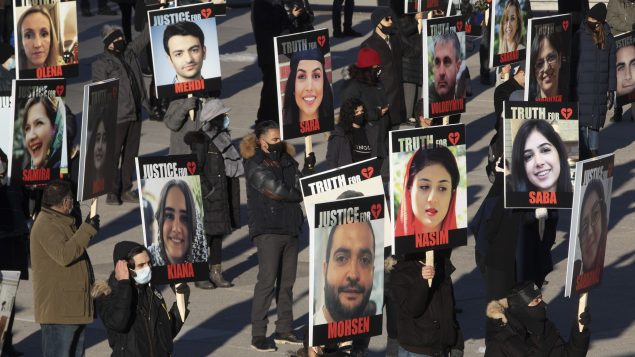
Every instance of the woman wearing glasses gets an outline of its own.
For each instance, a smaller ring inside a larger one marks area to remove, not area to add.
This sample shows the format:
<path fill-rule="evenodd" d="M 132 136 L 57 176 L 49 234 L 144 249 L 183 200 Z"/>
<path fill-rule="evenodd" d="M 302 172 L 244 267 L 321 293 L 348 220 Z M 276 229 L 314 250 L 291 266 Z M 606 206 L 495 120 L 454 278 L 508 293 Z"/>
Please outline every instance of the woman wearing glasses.
<path fill-rule="evenodd" d="M 564 91 L 561 87 L 566 86 L 566 81 L 562 78 L 563 60 L 562 54 L 563 46 L 559 33 L 552 33 L 548 35 L 542 34 L 533 38 L 531 49 L 531 59 L 530 98 L 539 101 L 565 101 L 569 98 L 563 98 Z"/>
<path fill-rule="evenodd" d="M 574 93 L 573 100 L 579 102 L 579 119 L 580 129 L 581 159 L 597 156 L 599 152 L 599 131 L 604 125 L 606 117 L 607 107 L 611 109 L 614 103 L 616 84 L 616 46 L 609 25 L 605 23 L 607 11 L 606 6 L 602 3 L 598 3 L 587 13 L 587 17 L 575 35 L 573 43 L 573 64 L 572 69 L 575 74 L 573 83 Z"/>

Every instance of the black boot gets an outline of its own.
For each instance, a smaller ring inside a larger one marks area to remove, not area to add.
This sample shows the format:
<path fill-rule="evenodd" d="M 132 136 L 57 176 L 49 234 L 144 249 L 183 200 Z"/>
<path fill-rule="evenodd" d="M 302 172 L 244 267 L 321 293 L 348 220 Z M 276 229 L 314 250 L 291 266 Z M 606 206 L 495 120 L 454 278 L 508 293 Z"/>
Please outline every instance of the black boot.
<path fill-rule="evenodd" d="M 213 265 L 210 265 L 210 279 L 212 283 L 216 285 L 216 287 L 222 288 L 226 288 L 234 286 L 233 284 L 225 280 L 222 275 L 222 271 L 221 264 L 217 264 Z"/>
<path fill-rule="evenodd" d="M 16 357 L 25 355 L 21 352 L 16 350 L 15 349 L 12 342 L 12 333 L 6 332 L 5 335 L 5 340 L 2 349 L 1 356 L 4 357 Z"/>

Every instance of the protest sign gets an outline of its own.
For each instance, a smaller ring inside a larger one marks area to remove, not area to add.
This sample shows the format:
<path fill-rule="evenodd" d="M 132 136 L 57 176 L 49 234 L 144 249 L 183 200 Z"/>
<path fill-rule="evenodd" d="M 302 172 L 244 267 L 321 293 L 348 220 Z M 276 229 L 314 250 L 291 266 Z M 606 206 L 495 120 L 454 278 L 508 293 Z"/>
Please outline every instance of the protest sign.
<path fill-rule="evenodd" d="M 221 72 L 216 23 L 216 17 L 226 13 L 226 6 L 209 3 L 199 4 L 154 10 L 148 12 L 155 83 L 158 98 L 166 98 L 204 92 L 216 97 L 220 95 L 221 87 Z"/>
<path fill-rule="evenodd" d="M 569 244 L 565 288 L 565 296 L 570 297 L 572 293 L 581 294 L 588 292 L 590 288 L 600 285 L 603 273 L 605 253 L 608 234 L 615 154 L 613 153 L 591 159 L 577 162 L 576 167 L 575 194 L 573 200 L 572 218 L 570 227 Z"/>
<path fill-rule="evenodd" d="M 341 194 L 340 199 L 330 202 L 316 203 L 310 231 L 310 253 L 309 346 L 333 344 L 338 342 L 381 335 L 382 331 L 382 323 L 384 256 L 382 251 L 384 235 L 385 199 L 384 195 L 362 197 L 362 193 L 350 190 Z M 357 272 L 353 283 L 349 275 L 351 271 Z"/>
<path fill-rule="evenodd" d="M 469 82 L 465 52 L 465 24 L 461 16 L 451 16 L 423 20 L 423 34 L 422 32 L 423 46 L 423 91 L 422 96 L 424 100 L 424 117 L 429 118 L 441 117 L 465 112 L 465 96 L 468 80 Z"/>
<path fill-rule="evenodd" d="M 401 255 L 459 246 L 467 244 L 467 178 L 465 124 L 455 124 L 425 128 L 391 131 L 389 139 L 390 151 L 390 194 L 392 205 L 392 218 L 395 255 Z"/>
<path fill-rule="evenodd" d="M 505 208 L 571 208 L 573 198 L 572 175 L 572 164 L 579 160 L 579 141 L 578 108 L 577 103 L 569 102 L 556 103 L 544 102 L 504 102 L 504 155 L 505 165 L 509 173 L 504 182 L 505 188 Z"/>
<path fill-rule="evenodd" d="M 529 19 L 527 39 L 530 47 L 526 54 L 525 71 L 525 101 L 558 102 L 568 101 L 570 92 L 571 43 L 572 39 L 572 19 L 571 14 L 545 17 Z"/>
<path fill-rule="evenodd" d="M 466 1 L 461 1 L 457 3 L 450 2 L 451 6 L 453 6 L 453 12 L 449 12 L 450 15 L 457 14 L 461 15 L 465 25 L 465 33 L 469 36 L 481 36 L 483 33 L 483 28 L 485 20 L 486 12 L 489 6 L 485 0 L 468 0 Z"/>
<path fill-rule="evenodd" d="M 81 201 L 100 196 L 114 191 L 115 182 L 117 181 L 118 163 L 115 146 L 116 146 L 118 94 L 119 79 L 110 79 L 105 81 L 84 85 L 84 94 L 81 133 L 77 200 Z"/>
<path fill-rule="evenodd" d="M 140 181 L 139 194 L 144 242 L 151 254 L 152 265 L 152 281 L 156 284 L 161 284 L 207 280 L 209 272 L 207 261 L 208 257 L 208 250 L 204 226 L 204 213 L 199 172 L 195 155 L 176 155 L 156 157 L 136 157 L 137 176 Z"/>
<path fill-rule="evenodd" d="M 13 91 L 15 100 L 10 131 L 13 135 L 12 161 L 9 168 L 12 185 L 22 184 L 28 186 L 44 185 L 51 180 L 59 179 L 68 172 L 68 162 L 66 132 L 66 111 L 64 100 L 66 93 L 66 79 L 47 79 L 45 80 L 17 80 L 13 82 Z"/>
<path fill-rule="evenodd" d="M 20 79 L 66 78 L 79 76 L 79 52 L 76 1 L 68 1 L 48 0 L 44 1 L 26 0 L 14 0 L 14 28 L 16 51 L 16 76 Z"/>
<path fill-rule="evenodd" d="M 527 38 L 527 23 L 530 12 L 530 5 L 528 0 L 492 0 L 491 8 L 493 24 L 492 30 L 490 32 L 490 67 L 496 67 L 521 61 L 525 58 Z"/>
<path fill-rule="evenodd" d="M 12 126 L 12 121 L 13 109 L 12 105 L 13 101 L 12 96 L 0 96 L 0 128 L 6 128 L 0 131 L 0 149 L 6 156 L 7 161 L 0 162 L 0 186 L 9 183 L 10 175 L 10 171 L 9 169 L 12 158 L 12 150 L 13 144 L 12 131 L 8 129 Z"/>
<path fill-rule="evenodd" d="M 274 37 L 279 116 L 282 140 L 286 140 L 334 130 L 334 115 L 330 47 L 328 29 L 318 29 L 284 36 Z"/>
<path fill-rule="evenodd" d="M 301 178 L 300 182 L 303 195 L 303 201 L 309 224 L 312 225 L 314 214 L 313 215 L 315 203 L 333 201 L 344 192 L 351 190 L 362 193 L 365 196 L 384 195 L 384 190 L 381 175 L 381 161 L 377 158 L 373 158 L 366 160 L 351 164 L 338 168 L 308 176 Z M 392 241 L 390 232 L 391 228 L 389 220 L 386 219 L 384 231 L 384 247 L 387 253 L 391 253 L 392 247 Z"/>
<path fill-rule="evenodd" d="M 407 14 L 416 13 L 426 11 L 438 10 L 447 11 L 446 14 L 450 13 L 448 11 L 452 3 L 451 1 L 443 0 L 404 0 L 404 13 Z"/>
<path fill-rule="evenodd" d="M 0 351 L 3 351 L 3 346 L 5 342 L 6 334 L 10 318 L 12 312 L 19 283 L 20 271 L 1 270 L 0 273 Z"/>
<path fill-rule="evenodd" d="M 623 105 L 635 102 L 635 31 L 632 31 L 615 36 L 616 49 L 616 53 L 617 99 L 617 105 Z"/>

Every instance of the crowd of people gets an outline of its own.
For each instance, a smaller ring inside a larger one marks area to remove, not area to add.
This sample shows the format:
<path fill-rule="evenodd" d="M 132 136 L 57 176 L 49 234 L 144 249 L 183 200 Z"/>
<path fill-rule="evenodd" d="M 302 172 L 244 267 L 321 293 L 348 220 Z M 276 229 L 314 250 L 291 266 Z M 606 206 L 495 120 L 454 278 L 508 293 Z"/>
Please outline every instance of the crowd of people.
<path fill-rule="evenodd" d="M 309 347 L 307 334 L 298 337 L 293 327 L 293 288 L 296 278 L 301 227 L 305 223 L 299 177 L 316 173 L 317 157 L 309 151 L 300 169 L 293 145 L 282 141 L 278 107 L 274 36 L 312 30 L 315 17 L 308 0 L 253 0 L 251 17 L 263 87 L 253 133 L 242 138 L 238 149 L 232 144 L 230 110 L 221 100 L 205 93 L 162 101 L 145 89 L 143 75 L 148 72 L 149 26 L 144 22 L 143 3 L 134 3 L 137 35 L 133 40 L 130 19 L 133 3 L 120 0 L 123 28 L 109 24 L 101 29 L 103 51 L 92 64 L 92 81 L 119 78 L 119 103 L 116 115 L 116 144 L 95 157 L 118 161 L 115 189 L 106 196 L 108 205 L 140 202 L 133 188 L 134 159 L 139 153 L 144 112 L 163 122 L 170 134 L 169 155 L 195 154 L 201 175 L 209 276 L 194 285 L 202 290 L 233 287 L 222 275 L 222 240 L 240 226 L 240 176 L 245 178 L 249 236 L 257 250 L 258 272 L 251 309 L 251 347 L 259 352 L 275 351 L 279 344 L 301 345 L 297 356 L 367 356 L 369 339 L 355 339 L 348 343 Z M 77 189 L 76 150 L 69 150 L 70 179 L 53 181 L 37 189 L 0 185 L 0 268 L 22 271 L 21 279 L 32 279 L 35 320 L 41 327 L 44 356 L 84 356 L 85 327 L 98 315 L 105 327 L 113 356 L 170 356 L 173 350 L 173 340 L 187 319 L 190 289 L 186 283 L 171 286 L 177 300 L 169 311 L 158 288 L 150 283 L 153 261 L 179 262 L 156 246 L 123 241 L 114 245 L 113 269 L 107 281 L 95 281 L 87 248 L 101 227 L 99 215 L 88 214 L 84 219 L 75 198 Z M 525 65 L 517 64 L 501 69 L 508 76 L 494 90 L 495 133 L 489 145 L 487 173 L 492 185 L 469 228 L 476 238 L 475 261 L 486 285 L 487 301 L 485 334 L 486 356 L 585 356 L 590 342 L 588 309 L 575 317 L 568 341 L 562 337 L 548 318 L 540 290 L 554 265 L 551 253 L 559 217 L 557 210 L 506 209 L 503 202 L 503 103 L 525 87 Z M 403 1 L 394 1 L 387 7 L 377 7 L 368 18 L 373 29 L 343 72 L 345 78 L 338 96 L 341 103 L 334 131 L 330 132 L 325 160 L 328 170 L 374 157 L 382 159 L 381 177 L 388 182 L 388 133 L 403 126 L 427 127 L 460 122 L 460 115 L 427 119 L 421 97 L 423 72 L 422 19 L 446 15 L 438 11 L 405 13 Z M 423 256 L 385 256 L 385 304 L 388 335 L 386 356 L 462 356 L 464 347 L 452 282 L 451 249 L 434 251 L 434 265 L 425 265 Z M 600 129 L 605 126 L 607 110 L 615 106 L 614 121 L 621 121 L 623 103 L 616 102 L 616 93 L 631 80 L 632 62 L 619 63 L 613 35 L 635 29 L 635 0 L 610 0 L 608 6 L 580 4 L 571 51 L 571 100 L 579 102 L 581 158 L 600 155 Z M 23 24 L 35 16 L 48 17 L 47 11 L 36 8 L 18 19 L 17 36 L 10 36 L 11 29 L 0 28 L 0 93 L 10 95 L 16 55 L 29 66 L 55 65 L 60 59 L 49 37 L 42 41 Z M 447 35 L 434 42 L 431 95 L 442 100 L 471 95 L 470 77 L 455 36 Z M 169 61 L 177 68 L 174 83 L 199 78 L 206 49 L 201 29 L 175 25 L 164 45 Z M 324 260 L 328 298 L 315 316 L 325 322 L 355 313 L 342 304 L 336 284 L 349 281 L 370 294 L 373 273 L 352 275 L 331 265 L 332 245 L 341 244 L 343 232 L 334 229 Z M 552 90 L 541 86 L 537 98 L 557 95 L 562 57 L 554 48 L 556 39 L 538 36 L 527 50 L 536 52 L 528 73 L 535 81 L 548 80 Z M 409 204 L 414 177 L 433 167 L 448 178 L 451 193 L 459 183 L 456 161 L 442 151 L 414 156 L 404 182 Z M 562 141 L 544 121 L 528 121 L 519 129 L 514 146 L 525 148 L 532 134 L 546 138 L 556 150 L 553 163 L 563 172 L 569 173 Z M 499 53 L 521 49 L 518 0 L 507 0 L 501 25 Z M 561 192 L 572 192 L 570 174 L 560 175 L 558 181 L 535 182 L 522 167 L 512 170 L 511 183 L 518 190 L 558 188 Z M 361 37 L 352 26 L 353 0 L 333 0 L 333 37 Z M 173 194 L 186 201 L 193 194 L 176 183 L 167 188 L 156 216 L 161 233 L 172 222 L 194 218 L 177 216 L 163 207 Z M 318 66 L 321 96 L 333 102 L 333 90 L 325 79 L 324 56 L 308 52 L 290 62 L 293 73 L 307 60 Z M 490 70 L 482 53 L 489 53 L 489 15 L 482 22 L 480 81 L 490 84 Z M 50 127 L 64 127 L 70 144 L 76 135 L 73 115 L 67 106 L 65 117 L 50 115 Z M 411 204 L 401 205 L 398 225 L 404 234 L 413 229 Z M 9 320 L 2 356 L 21 356 L 11 342 L 15 307 Z M 277 316 L 274 334 L 267 336 L 268 312 L 275 297 Z M 59 160 L 61 149 L 42 156 L 29 152 L 33 166 L 41 160 Z M 359 240 L 371 246 L 372 225 L 359 225 Z M 186 44 L 193 49 L 187 59 L 173 57 L 174 47 Z M 0 152 L 0 180 L 7 177 L 7 153 Z M 115 15 L 105 2 L 99 1 L 99 15 Z M 6 5 L 0 7 L 0 21 L 13 21 Z M 50 103 L 34 101 L 29 107 L 45 112 Z M 49 46 L 44 53 L 30 56 L 30 46 Z M 363 301 L 351 309 L 383 309 Z M 37 126 L 26 121 L 22 130 L 26 137 Z M 167 233 L 159 235 L 158 246 L 171 244 Z M 286 86 L 290 103 L 299 83 Z M 83 16 L 91 16 L 87 0 L 80 3 Z M 50 137 L 61 145 L 61 134 Z M 619 79 L 616 72 L 623 71 L 626 79 Z M 191 235 L 195 223 L 187 222 Z M 340 13 L 344 3 L 343 29 Z"/>

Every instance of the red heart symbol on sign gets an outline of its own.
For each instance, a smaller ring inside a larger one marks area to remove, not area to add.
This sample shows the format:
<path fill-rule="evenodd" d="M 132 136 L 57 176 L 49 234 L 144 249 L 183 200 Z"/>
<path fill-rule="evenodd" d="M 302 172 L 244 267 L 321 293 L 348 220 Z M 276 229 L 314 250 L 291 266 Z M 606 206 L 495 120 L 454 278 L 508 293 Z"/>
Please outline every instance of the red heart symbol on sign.
<path fill-rule="evenodd" d="M 113 99 L 115 97 L 117 97 L 118 88 L 117 87 L 113 87 L 112 90 L 112 95 Z"/>
<path fill-rule="evenodd" d="M 467 33 L 471 33 L 472 26 L 471 23 L 467 23 L 465 26 L 466 31 Z"/>
<path fill-rule="evenodd" d="M 458 32 L 461 32 L 463 27 L 463 22 L 460 20 L 459 19 L 456 23 L 456 27 Z"/>
<path fill-rule="evenodd" d="M 212 15 L 212 9 L 208 8 L 204 8 L 206 9 L 201 9 L 201 11 L 200 12 L 203 17 L 207 19 L 208 17 Z"/>
<path fill-rule="evenodd" d="M 378 203 L 377 204 L 373 204 L 371 207 L 371 213 L 375 219 L 378 219 L 379 215 L 380 216 L 382 209 L 382 205 Z"/>
<path fill-rule="evenodd" d="M 612 177 L 613 170 L 614 166 L 613 163 L 609 163 L 607 169 L 607 171 L 608 177 Z"/>
<path fill-rule="evenodd" d="M 60 97 L 64 94 L 65 86 L 63 85 L 57 85 L 55 90 L 58 97 Z"/>
<path fill-rule="evenodd" d="M 567 20 L 563 20 L 562 23 L 562 29 L 563 27 L 564 31 L 568 31 L 567 30 L 569 26 L 569 21 Z"/>
<path fill-rule="evenodd" d="M 370 167 L 364 168 L 361 171 L 361 175 L 367 179 L 371 178 L 374 172 L 374 168 L 372 166 L 368 166 Z"/>
<path fill-rule="evenodd" d="M 186 166 L 187 166 L 188 171 L 190 175 L 194 175 L 196 171 L 196 163 L 194 162 L 187 162 Z"/>
<path fill-rule="evenodd" d="M 460 138 L 460 133 L 458 132 L 453 132 L 448 135 L 448 137 L 449 141 L 454 145 L 456 145 L 458 142 Z"/>
<path fill-rule="evenodd" d="M 326 37 L 323 35 L 317 37 L 317 43 L 321 46 L 319 47 L 324 47 L 324 46 L 326 42 Z"/>
<path fill-rule="evenodd" d="M 562 108 L 560 112 L 563 117 L 568 120 L 572 115 L 572 108 Z"/>

